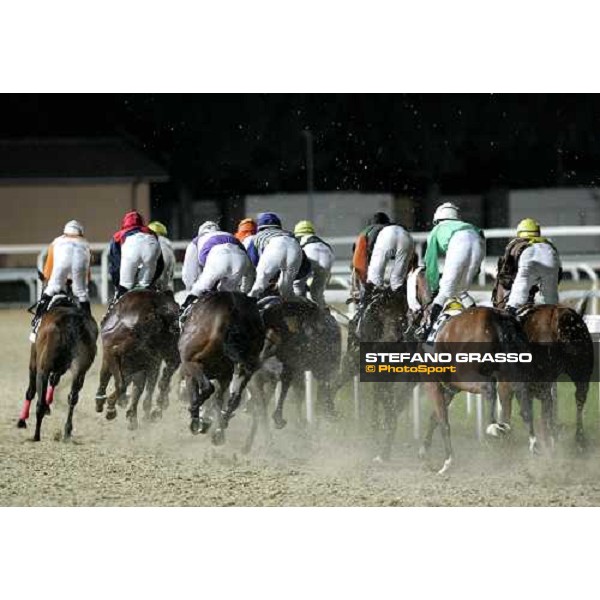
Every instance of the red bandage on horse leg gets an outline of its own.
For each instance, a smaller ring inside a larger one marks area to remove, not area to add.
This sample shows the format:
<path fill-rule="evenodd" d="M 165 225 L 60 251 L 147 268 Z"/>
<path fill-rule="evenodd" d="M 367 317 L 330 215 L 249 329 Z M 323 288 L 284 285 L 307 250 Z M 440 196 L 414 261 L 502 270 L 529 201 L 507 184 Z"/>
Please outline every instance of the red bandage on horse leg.
<path fill-rule="evenodd" d="M 52 386 L 48 386 L 46 396 L 46 403 L 49 407 L 52 403 L 54 398 L 54 387 Z"/>
<path fill-rule="evenodd" d="M 29 400 L 25 399 L 20 415 L 20 419 L 24 420 L 28 420 L 30 411 L 31 400 Z"/>

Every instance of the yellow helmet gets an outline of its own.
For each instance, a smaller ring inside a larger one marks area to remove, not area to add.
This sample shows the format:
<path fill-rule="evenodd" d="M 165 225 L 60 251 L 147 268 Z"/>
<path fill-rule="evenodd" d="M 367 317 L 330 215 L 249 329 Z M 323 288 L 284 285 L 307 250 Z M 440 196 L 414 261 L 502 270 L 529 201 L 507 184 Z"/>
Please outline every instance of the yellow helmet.
<path fill-rule="evenodd" d="M 304 220 L 298 222 L 295 226 L 294 231 L 294 235 L 300 236 L 301 235 L 315 235 L 315 230 L 314 226 L 312 222 L 308 220 Z"/>
<path fill-rule="evenodd" d="M 149 223 L 148 227 L 155 233 L 159 236 L 161 236 L 166 237 L 168 233 L 167 229 L 165 225 L 158 221 L 154 221 L 150 223 Z"/>
<path fill-rule="evenodd" d="M 540 236 L 540 224 L 532 218 L 525 218 L 518 224 L 517 229 L 517 236 L 523 238 L 531 238 Z"/>

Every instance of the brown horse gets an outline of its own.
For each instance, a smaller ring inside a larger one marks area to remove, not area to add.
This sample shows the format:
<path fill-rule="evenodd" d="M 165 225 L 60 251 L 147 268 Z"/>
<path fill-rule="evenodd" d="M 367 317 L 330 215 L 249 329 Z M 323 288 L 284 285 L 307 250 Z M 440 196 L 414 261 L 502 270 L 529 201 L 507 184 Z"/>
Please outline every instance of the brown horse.
<path fill-rule="evenodd" d="M 532 397 L 538 397 L 542 404 L 542 421 L 545 431 L 550 433 L 552 445 L 555 439 L 554 406 L 553 390 L 555 390 L 554 382 L 565 373 L 575 385 L 575 397 L 577 410 L 575 439 L 579 450 L 584 450 L 585 440 L 583 425 L 583 410 L 587 397 L 594 364 L 594 355 L 592 338 L 582 317 L 587 302 L 584 302 L 578 311 L 565 306 L 544 304 L 538 305 L 528 305 L 519 318 L 530 343 L 547 345 L 547 352 L 539 353 L 536 367 L 541 374 L 538 381 L 529 385 L 529 390 Z M 494 305 L 503 309 L 508 299 L 508 290 L 497 280 L 492 295 Z M 508 397 L 502 412 L 510 416 L 512 398 Z"/>
<path fill-rule="evenodd" d="M 336 416 L 333 400 L 332 384 L 339 371 L 341 352 L 341 333 L 338 323 L 330 313 L 313 302 L 301 299 L 286 301 L 272 297 L 258 301 L 263 305 L 262 316 L 265 327 L 266 342 L 261 355 L 261 368 L 254 377 L 251 384 L 253 419 L 252 428 L 244 450 L 249 451 L 260 420 L 266 420 L 267 401 L 271 396 L 277 382 L 282 382 L 273 417 L 276 429 L 282 429 L 287 423 L 283 416 L 283 408 L 289 389 L 297 390 L 304 389 L 304 372 L 311 372 L 317 382 L 317 391 L 320 407 L 325 415 L 332 418 Z"/>
<path fill-rule="evenodd" d="M 420 451 L 420 456 L 425 456 L 431 446 L 434 430 L 440 425 L 446 454 L 445 461 L 440 473 L 445 473 L 452 463 L 452 451 L 448 409 L 454 395 L 461 391 L 481 394 L 488 400 L 490 408 L 490 420 L 488 431 L 497 435 L 506 433 L 510 428 L 507 422 L 498 423 L 496 416 L 496 397 L 497 393 L 503 408 L 515 392 L 520 402 L 522 418 L 529 427 L 530 449 L 534 450 L 537 443 L 534 430 L 532 409 L 526 383 L 516 382 L 513 367 L 504 363 L 497 363 L 491 368 L 484 363 L 477 369 L 477 382 L 451 381 L 441 383 L 428 381 L 423 385 L 435 404 Z M 485 307 L 472 307 L 449 319 L 438 332 L 434 346 L 434 352 L 460 352 L 463 344 L 485 344 L 500 351 L 506 351 L 508 344 L 511 351 L 528 352 L 529 346 L 525 333 L 517 320 L 503 311 Z M 414 331 L 424 314 L 424 307 L 431 297 L 425 278 L 425 272 L 421 269 L 411 283 L 417 288 L 412 293 L 417 305 L 421 307 L 411 311 L 410 322 L 410 330 Z M 506 415 L 503 409 L 503 422 Z"/>
<path fill-rule="evenodd" d="M 405 340 L 405 331 L 408 326 L 408 309 L 406 287 L 393 291 L 389 288 L 377 289 L 360 305 L 357 312 L 349 323 L 348 327 L 347 350 L 343 358 L 340 372 L 334 386 L 336 392 L 360 373 L 360 360 L 359 351 L 361 342 L 399 342 Z M 389 382 L 370 383 L 373 401 L 371 425 L 376 438 L 381 437 L 376 443 L 375 461 L 389 460 L 397 426 L 398 416 L 406 406 L 409 394 L 396 394 L 397 384 Z M 379 418 L 379 407 L 383 407 L 383 420 Z"/>
<path fill-rule="evenodd" d="M 178 306 L 170 294 L 149 290 L 134 290 L 124 295 L 111 309 L 100 326 L 103 348 L 103 359 L 99 385 L 96 395 L 96 412 L 102 412 L 107 402 L 106 418 L 110 420 L 117 416 L 116 403 L 122 406 L 127 403 L 126 389 L 131 382 L 133 387 L 126 412 L 129 430 L 138 428 L 137 410 L 139 399 L 144 392 L 143 410 L 147 419 L 158 419 L 168 404 L 170 381 L 179 364 L 179 355 L 177 347 L 178 333 Z M 159 397 L 156 408 L 152 411 L 152 398 L 163 360 L 165 364 L 159 385 Z M 107 399 L 106 392 L 111 375 L 114 379 L 115 390 Z"/>
<path fill-rule="evenodd" d="M 238 292 L 211 292 L 203 295 L 192 307 L 182 329 L 179 346 L 183 374 L 189 396 L 191 421 L 190 428 L 193 434 L 205 433 L 211 425 L 213 419 L 200 414 L 200 409 L 216 389 L 211 380 L 218 380 L 219 390 L 215 397 L 214 419 L 216 423 L 212 437 L 213 444 L 223 444 L 228 422 L 239 405 L 245 387 L 260 363 L 260 354 L 264 344 L 265 332 L 255 299 Z M 223 395 L 232 385 L 227 407 L 223 410 Z"/>
<path fill-rule="evenodd" d="M 24 429 L 29 415 L 30 405 L 37 392 L 36 425 L 33 440 L 40 441 L 42 420 L 48 411 L 53 398 L 54 390 L 62 376 L 70 369 L 72 373 L 71 389 L 68 398 L 69 408 L 64 430 L 64 440 L 70 439 L 73 431 L 73 415 L 87 372 L 95 359 L 98 329 L 95 319 L 68 300 L 66 303 L 57 302 L 42 317 L 35 342 L 31 346 L 29 369 L 29 383 L 23 408 L 17 426 Z"/>

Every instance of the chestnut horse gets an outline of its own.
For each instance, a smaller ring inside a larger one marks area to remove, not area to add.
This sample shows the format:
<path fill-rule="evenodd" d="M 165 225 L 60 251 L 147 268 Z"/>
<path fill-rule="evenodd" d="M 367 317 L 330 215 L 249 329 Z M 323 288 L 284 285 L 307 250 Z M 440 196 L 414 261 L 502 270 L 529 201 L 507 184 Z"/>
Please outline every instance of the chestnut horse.
<path fill-rule="evenodd" d="M 57 302 L 42 316 L 35 342 L 31 345 L 29 369 L 29 383 L 23 408 L 17 426 L 25 429 L 31 403 L 37 392 L 36 425 L 33 440 L 40 441 L 42 421 L 53 399 L 54 389 L 58 384 L 61 377 L 70 369 L 72 373 L 72 382 L 68 400 L 69 409 L 64 429 L 64 440 L 70 440 L 73 429 L 73 415 L 87 372 L 95 359 L 98 328 L 94 319 L 70 300 L 63 303 Z"/>
<path fill-rule="evenodd" d="M 550 434 L 552 443 L 554 442 L 556 430 L 554 419 L 555 410 L 553 394 L 554 384 L 562 374 L 566 374 L 575 385 L 576 415 L 576 443 L 579 450 L 583 450 L 585 446 L 585 439 L 583 427 L 583 410 L 587 397 L 594 364 L 594 352 L 592 338 L 582 317 L 587 303 L 583 302 L 578 311 L 566 306 L 545 304 L 535 305 L 529 304 L 519 318 L 530 343 L 547 345 L 548 352 L 539 353 L 536 367 L 541 374 L 538 381 L 529 385 L 530 395 L 539 398 L 542 404 L 542 419 L 544 430 Z M 509 291 L 497 280 L 492 295 L 493 305 L 502 308 L 506 305 Z M 509 416 L 512 408 L 508 397 L 503 411 Z"/>
<path fill-rule="evenodd" d="M 529 371 L 520 373 L 523 382 L 515 381 L 515 366 L 505 363 L 483 363 L 477 366 L 477 382 L 460 381 L 451 379 L 443 383 L 428 381 L 423 386 L 435 404 L 420 451 L 421 457 L 425 456 L 431 446 L 433 434 L 439 424 L 445 449 L 445 461 L 439 473 L 444 473 L 451 465 L 453 456 L 451 442 L 448 409 L 454 395 L 461 391 L 481 394 L 488 400 L 490 408 L 490 424 L 487 431 L 497 434 L 506 433 L 510 428 L 506 422 L 498 423 L 496 417 L 496 393 L 500 399 L 501 406 L 505 406 L 515 392 L 520 402 L 522 418 L 529 427 L 530 451 L 534 450 L 537 443 L 534 430 L 532 408 L 526 382 L 531 375 Z M 450 318 L 438 331 L 433 348 L 434 352 L 454 352 L 469 351 L 468 347 L 461 350 L 463 344 L 485 344 L 500 351 L 529 352 L 529 345 L 526 335 L 518 321 L 506 312 L 487 307 L 472 307 Z M 419 304 L 424 305 L 427 298 L 431 297 L 426 284 L 424 271 L 420 271 L 413 282 L 417 289 L 413 294 Z M 418 317 L 423 315 L 422 309 L 411 327 L 417 325 Z"/>
<path fill-rule="evenodd" d="M 179 364 L 179 354 L 177 350 L 179 309 L 171 294 L 148 290 L 134 290 L 127 293 L 110 309 L 101 326 L 101 335 L 103 347 L 103 359 L 99 385 L 96 395 L 96 412 L 102 412 L 107 402 L 106 417 L 109 421 L 117 416 L 116 404 L 123 405 L 127 402 L 126 389 L 131 382 L 133 386 L 126 412 L 129 430 L 138 428 L 137 410 L 139 399 L 145 390 L 143 409 L 146 419 L 158 419 L 168 404 L 170 381 Z M 160 366 L 164 360 L 165 364 L 159 385 L 159 397 L 156 408 L 152 409 L 152 398 L 159 374 Z M 115 391 L 107 398 L 106 391 L 111 375 L 114 379 Z"/>
<path fill-rule="evenodd" d="M 194 434 L 207 432 L 213 419 L 200 414 L 200 409 L 216 389 L 211 380 L 218 380 L 219 390 L 215 397 L 214 419 L 216 423 L 211 439 L 215 445 L 224 443 L 227 424 L 240 402 L 242 394 L 248 382 L 260 364 L 259 357 L 264 344 L 265 332 L 255 299 L 238 292 L 206 292 L 192 306 L 182 329 L 179 341 L 179 351 L 190 404 L 190 430 Z M 223 410 L 223 395 L 232 385 L 227 406 Z"/>

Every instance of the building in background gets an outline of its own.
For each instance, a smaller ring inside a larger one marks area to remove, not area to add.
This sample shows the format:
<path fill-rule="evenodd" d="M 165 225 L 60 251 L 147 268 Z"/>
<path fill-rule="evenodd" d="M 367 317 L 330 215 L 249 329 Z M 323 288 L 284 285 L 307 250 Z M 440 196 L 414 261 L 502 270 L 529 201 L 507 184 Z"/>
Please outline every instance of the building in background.
<path fill-rule="evenodd" d="M 124 212 L 134 209 L 140 211 L 146 218 L 150 218 L 150 184 L 168 180 L 168 173 L 128 142 L 118 138 L 62 139 L 34 139 L 0 140 L 0 205 L 2 212 L 0 223 L 0 239 L 2 244 L 31 244 L 48 243 L 61 232 L 65 222 L 71 219 L 78 219 L 84 224 L 87 238 L 92 242 L 108 242 L 112 233 L 117 229 Z M 0 257 L 4 265 L 30 264 L 32 257 Z"/>

